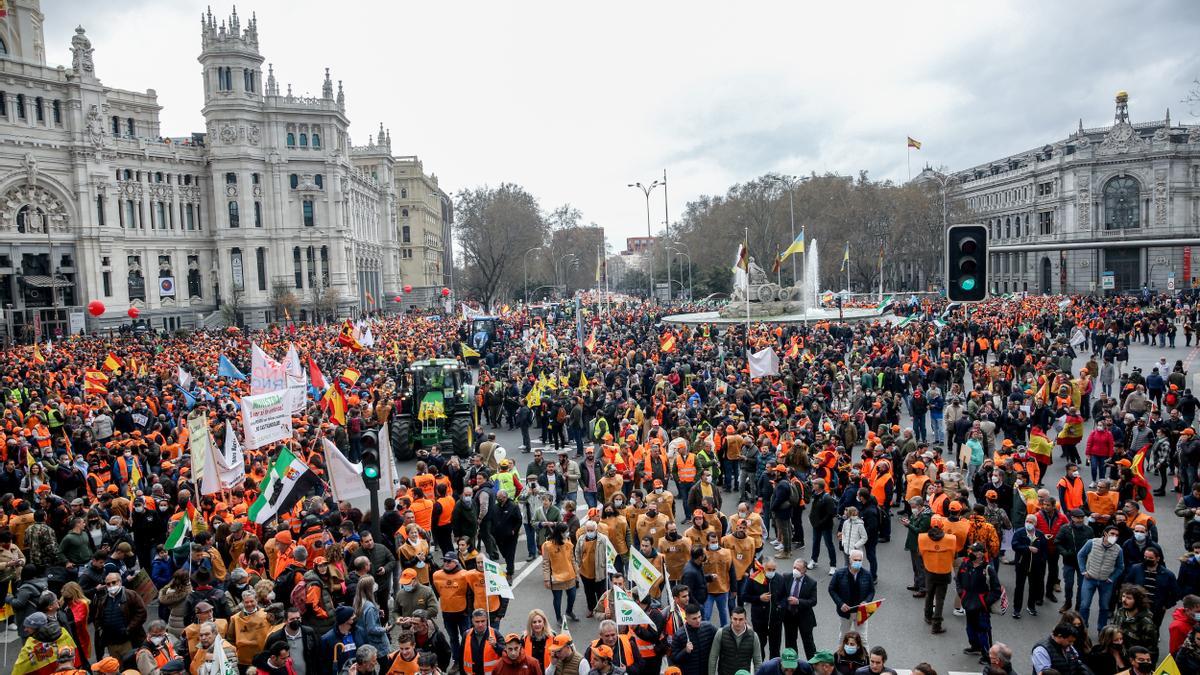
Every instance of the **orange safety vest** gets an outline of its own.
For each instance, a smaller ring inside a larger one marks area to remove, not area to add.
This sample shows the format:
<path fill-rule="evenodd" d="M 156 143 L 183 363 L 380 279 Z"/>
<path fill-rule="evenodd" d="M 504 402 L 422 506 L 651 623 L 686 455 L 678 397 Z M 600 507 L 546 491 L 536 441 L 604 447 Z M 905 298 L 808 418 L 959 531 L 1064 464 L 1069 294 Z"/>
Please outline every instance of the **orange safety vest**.
<path fill-rule="evenodd" d="M 618 648 L 614 650 L 613 661 L 613 665 L 619 665 L 626 668 L 634 662 L 634 647 L 629 634 L 618 635 Z M 592 641 L 590 649 L 594 651 L 596 647 L 603 643 L 597 639 Z"/>
<path fill-rule="evenodd" d="M 678 478 L 680 482 L 687 483 L 694 483 L 696 476 L 695 455 L 689 452 L 687 463 L 683 462 L 682 457 L 676 456 L 675 461 Z"/>
<path fill-rule="evenodd" d="M 438 498 L 437 502 L 442 506 L 442 511 L 436 525 L 441 526 L 445 526 L 450 524 L 455 506 L 455 499 L 449 496 Z"/>
<path fill-rule="evenodd" d="M 553 647 L 550 643 L 552 638 L 548 634 L 543 652 L 542 664 L 543 670 L 549 666 L 552 660 L 553 651 Z M 524 646 L 523 651 L 526 656 L 533 657 L 533 641 L 531 636 L 526 635 L 524 639 Z"/>
<path fill-rule="evenodd" d="M 162 669 L 165 664 L 178 657 L 169 639 L 163 642 L 163 646 L 153 655 L 158 669 Z M 149 648 L 143 647 L 138 652 L 144 651 L 149 652 Z"/>
<path fill-rule="evenodd" d="M 471 584 L 467 572 L 461 570 L 455 573 L 451 574 L 443 570 L 437 570 L 432 576 L 432 583 L 441 602 L 441 608 L 443 612 L 459 613 L 467 610 L 467 590 Z"/>
<path fill-rule="evenodd" d="M 878 505 L 882 508 L 886 508 L 888 506 L 885 502 L 887 498 L 886 489 L 888 484 L 892 479 L 892 475 L 890 471 L 876 477 L 872 484 L 871 492 L 877 501 Z"/>
<path fill-rule="evenodd" d="M 432 515 L 434 502 L 429 498 L 415 500 L 411 503 L 410 508 L 413 513 L 416 524 L 428 533 L 432 528 Z"/>
<path fill-rule="evenodd" d="M 1063 499 L 1062 510 L 1069 511 L 1076 508 L 1082 508 L 1084 501 L 1084 485 L 1082 479 L 1078 479 L 1073 482 L 1064 477 L 1058 482 L 1058 487 L 1063 489 Z"/>
<path fill-rule="evenodd" d="M 492 641 L 499 642 L 499 637 L 495 630 L 489 627 L 486 632 L 491 639 L 483 642 L 483 672 L 490 673 L 494 671 L 499 664 L 500 655 L 491 646 Z M 463 646 L 462 660 L 464 667 L 463 673 L 474 673 L 474 659 L 471 635 L 475 630 L 471 629 L 462 636 Z"/>
<path fill-rule="evenodd" d="M 392 663 L 386 675 L 414 675 L 419 672 L 419 667 L 415 655 L 412 661 L 406 661 L 401 659 L 397 650 L 393 655 Z"/>
<path fill-rule="evenodd" d="M 435 491 L 435 480 L 432 474 L 426 473 L 418 474 L 413 477 L 413 486 L 420 489 L 425 497 L 429 499 L 434 499 L 436 495 Z"/>

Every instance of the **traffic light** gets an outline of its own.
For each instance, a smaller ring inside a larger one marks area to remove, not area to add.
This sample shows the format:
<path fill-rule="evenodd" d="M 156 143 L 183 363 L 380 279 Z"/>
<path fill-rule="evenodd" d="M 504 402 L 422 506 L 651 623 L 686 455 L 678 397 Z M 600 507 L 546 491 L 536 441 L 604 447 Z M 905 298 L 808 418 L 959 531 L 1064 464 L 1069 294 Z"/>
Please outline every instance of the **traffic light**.
<path fill-rule="evenodd" d="M 988 231 L 986 226 L 977 224 L 951 225 L 947 230 L 945 251 L 946 261 L 946 286 L 948 299 L 953 302 L 980 302 L 988 297 L 987 282 L 987 243 Z"/>
<path fill-rule="evenodd" d="M 378 446 L 377 431 L 373 430 L 364 433 L 361 440 L 362 448 L 361 461 L 362 465 L 364 482 L 368 488 L 377 489 L 380 484 L 380 455 Z"/>

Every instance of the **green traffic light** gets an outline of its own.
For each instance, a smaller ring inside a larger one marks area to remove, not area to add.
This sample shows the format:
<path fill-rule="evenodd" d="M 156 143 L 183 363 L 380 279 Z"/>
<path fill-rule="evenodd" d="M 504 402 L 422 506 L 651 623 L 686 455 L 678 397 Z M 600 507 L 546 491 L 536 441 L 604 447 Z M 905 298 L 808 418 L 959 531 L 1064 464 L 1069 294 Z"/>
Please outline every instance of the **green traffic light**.
<path fill-rule="evenodd" d="M 966 291 L 970 291 L 974 289 L 976 284 L 976 279 L 973 277 L 964 277 L 959 281 L 959 285 L 961 289 Z"/>
<path fill-rule="evenodd" d="M 372 466 L 365 466 L 364 469 L 364 476 L 369 479 L 378 478 L 379 474 L 378 467 Z"/>

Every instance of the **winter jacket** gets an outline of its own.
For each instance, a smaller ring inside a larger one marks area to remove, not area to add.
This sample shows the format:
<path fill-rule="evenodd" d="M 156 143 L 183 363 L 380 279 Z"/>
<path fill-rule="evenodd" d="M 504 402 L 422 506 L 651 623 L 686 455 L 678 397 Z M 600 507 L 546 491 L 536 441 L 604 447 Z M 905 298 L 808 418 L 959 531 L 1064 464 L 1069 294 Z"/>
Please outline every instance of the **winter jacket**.
<path fill-rule="evenodd" d="M 848 568 L 839 568 L 830 579 L 828 590 L 835 609 L 840 617 L 849 618 L 857 605 L 873 600 L 874 592 L 874 577 L 865 569 L 861 569 L 853 576 Z M 840 609 L 843 604 L 847 605 L 851 611 L 844 612 Z"/>
<path fill-rule="evenodd" d="M 860 517 L 848 518 L 843 522 L 840 534 L 840 544 L 843 551 L 848 555 L 853 551 L 858 550 L 863 551 L 868 540 L 868 535 L 863 521 Z"/>

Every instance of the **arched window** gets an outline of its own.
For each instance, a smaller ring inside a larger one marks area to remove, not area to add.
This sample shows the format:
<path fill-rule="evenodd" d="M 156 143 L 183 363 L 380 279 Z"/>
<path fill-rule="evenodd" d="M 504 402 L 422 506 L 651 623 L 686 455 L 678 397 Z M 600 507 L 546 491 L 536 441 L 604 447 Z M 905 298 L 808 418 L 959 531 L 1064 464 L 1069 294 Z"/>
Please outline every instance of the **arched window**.
<path fill-rule="evenodd" d="M 44 99 L 40 96 L 35 98 L 35 119 L 39 122 L 44 122 L 45 118 L 44 107 Z"/>
<path fill-rule="evenodd" d="M 308 147 L 308 138 L 306 133 L 300 133 L 299 138 L 300 143 L 300 147 Z"/>
<path fill-rule="evenodd" d="M 1137 228 L 1140 223 L 1139 200 L 1139 186 L 1136 180 L 1127 176 L 1119 176 L 1109 181 L 1103 190 L 1104 206 L 1105 229 L 1111 230 Z"/>
<path fill-rule="evenodd" d="M 317 187 L 323 189 L 324 185 L 323 180 L 323 174 L 316 174 L 314 177 L 314 181 Z"/>
<path fill-rule="evenodd" d="M 411 243 L 411 230 L 410 226 L 406 225 L 402 227 L 402 243 Z"/>
<path fill-rule="evenodd" d="M 312 133 L 312 147 L 315 149 L 319 149 L 321 146 L 319 133 Z"/>
<path fill-rule="evenodd" d="M 112 132 L 114 136 L 119 136 L 120 132 L 120 118 L 114 115 L 111 119 L 111 124 Z"/>
<path fill-rule="evenodd" d="M 131 138 L 135 137 L 135 123 L 134 118 L 130 117 L 131 118 L 127 118 L 126 123 L 127 136 Z"/>
<path fill-rule="evenodd" d="M 408 195 L 407 194 L 407 189 L 402 187 L 401 192 L 401 198 L 403 199 L 407 199 Z"/>
<path fill-rule="evenodd" d="M 291 189 L 297 189 L 298 185 L 298 174 L 292 173 L 289 177 L 289 182 Z"/>
<path fill-rule="evenodd" d="M 293 248 L 293 258 L 294 284 L 295 288 L 299 289 L 303 288 L 303 279 L 301 255 L 301 250 L 298 246 Z"/>
<path fill-rule="evenodd" d="M 229 218 L 230 228 L 239 228 L 239 219 L 238 204 L 234 201 L 230 201 L 228 205 Z"/>
<path fill-rule="evenodd" d="M 290 131 L 287 135 L 286 140 L 287 146 L 291 147 L 295 147 L 295 134 Z"/>

